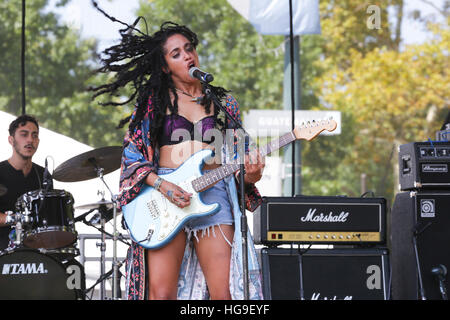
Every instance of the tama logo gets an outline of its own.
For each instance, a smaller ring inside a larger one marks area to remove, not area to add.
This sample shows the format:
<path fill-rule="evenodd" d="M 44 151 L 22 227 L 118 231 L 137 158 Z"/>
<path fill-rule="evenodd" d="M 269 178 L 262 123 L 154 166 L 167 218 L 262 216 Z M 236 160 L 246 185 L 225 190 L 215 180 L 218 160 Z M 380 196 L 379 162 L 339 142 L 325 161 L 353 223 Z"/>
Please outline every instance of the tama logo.
<path fill-rule="evenodd" d="M 2 270 L 2 275 L 15 275 L 19 274 L 23 275 L 38 274 L 47 274 L 48 272 L 49 271 L 44 268 L 44 263 L 28 263 L 24 264 L 4 264 Z"/>
<path fill-rule="evenodd" d="M 346 222 L 349 214 L 349 212 L 346 212 L 342 211 L 339 215 L 335 215 L 331 212 L 327 215 L 323 213 L 317 214 L 316 213 L 317 209 L 314 209 L 310 208 L 306 216 L 307 217 L 301 217 L 301 221 L 304 222 L 338 222 L 342 223 Z"/>

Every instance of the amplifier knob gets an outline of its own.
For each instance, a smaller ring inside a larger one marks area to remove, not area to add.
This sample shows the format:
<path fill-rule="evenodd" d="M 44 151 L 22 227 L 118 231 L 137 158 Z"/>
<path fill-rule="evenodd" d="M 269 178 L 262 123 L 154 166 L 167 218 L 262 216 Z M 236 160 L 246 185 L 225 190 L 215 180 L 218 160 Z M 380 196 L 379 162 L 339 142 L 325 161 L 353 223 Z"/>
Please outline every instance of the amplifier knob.
<path fill-rule="evenodd" d="M 347 235 L 347 239 L 351 239 L 351 235 Z"/>
<path fill-rule="evenodd" d="M 320 235 L 317 235 L 316 238 L 319 239 L 320 239 Z"/>
<path fill-rule="evenodd" d="M 328 235 L 325 235 L 324 238 L 327 239 L 328 239 Z"/>
<path fill-rule="evenodd" d="M 340 235 L 339 238 L 342 239 L 344 238 L 343 235 Z"/>
<path fill-rule="evenodd" d="M 336 236 L 334 235 L 332 235 L 332 239 L 336 239 Z"/>

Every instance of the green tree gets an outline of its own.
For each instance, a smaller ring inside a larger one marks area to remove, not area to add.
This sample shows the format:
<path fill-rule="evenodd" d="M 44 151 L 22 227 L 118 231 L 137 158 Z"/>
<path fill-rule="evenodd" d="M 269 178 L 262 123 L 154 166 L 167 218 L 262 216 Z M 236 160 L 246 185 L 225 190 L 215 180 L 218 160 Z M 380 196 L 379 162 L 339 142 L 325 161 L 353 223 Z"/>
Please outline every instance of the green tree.
<path fill-rule="evenodd" d="M 199 35 L 200 43 L 198 49 L 201 64 L 210 72 L 217 75 L 214 83 L 230 90 L 237 98 L 243 110 L 259 108 L 282 109 L 283 55 L 283 36 L 262 36 L 224 0 L 212 0 L 208 1 L 190 0 L 181 1 L 175 0 L 161 0 L 159 1 L 142 2 L 138 14 L 144 16 L 148 23 L 150 33 L 156 31 L 164 20 L 186 25 Z"/>
<path fill-rule="evenodd" d="M 345 134 L 309 145 L 305 163 L 317 163 L 313 155 L 323 149 L 333 152 L 341 149 L 342 160 L 333 168 L 327 188 L 335 192 L 339 189 L 351 195 L 358 195 L 360 188 L 359 180 L 362 173 L 367 175 L 368 189 L 391 200 L 398 188 L 397 148 L 400 144 L 416 141 L 424 141 L 434 137 L 435 131 L 439 130 L 445 112 L 449 110 L 447 93 L 449 92 L 448 63 L 448 25 L 427 24 L 434 33 L 434 38 L 421 45 L 402 47 L 402 36 L 398 26 L 409 14 L 403 11 L 403 1 L 382 1 L 380 7 L 382 17 L 387 15 L 388 7 L 392 6 L 394 14 L 389 24 L 386 19 L 382 19 L 381 29 L 370 29 L 365 26 L 368 15 L 364 18 L 358 12 L 365 13 L 369 2 L 361 6 L 360 1 L 349 1 L 329 6 L 327 2 L 321 2 L 322 14 L 326 15 L 322 20 L 323 39 L 325 44 L 323 48 L 324 56 L 315 65 L 323 71 L 315 80 L 316 93 L 323 102 L 321 108 L 326 105 L 341 111 L 344 116 L 343 127 Z M 313 181 L 327 165 L 311 167 L 309 181 Z M 328 144 L 334 140 L 337 146 L 333 147 Z M 423 24 L 430 23 L 423 16 Z"/>
<path fill-rule="evenodd" d="M 35 115 L 43 126 L 93 146 L 101 146 L 121 143 L 123 131 L 115 130 L 115 126 L 124 114 L 124 110 L 99 107 L 98 103 L 91 101 L 91 94 L 86 91 L 88 84 L 100 81 L 101 77 L 93 74 L 97 52 L 96 41 L 92 39 L 81 39 L 79 32 L 60 22 L 56 14 L 47 10 L 48 0 L 43 0 L 26 1 L 26 55 L 25 59 L 26 77 L 26 112 Z M 17 115 L 21 113 L 21 42 L 22 8 L 20 0 L 13 0 L 0 2 L 0 84 L 0 109 Z M 61 6 L 66 5 L 69 1 L 63 0 L 57 3 Z"/>

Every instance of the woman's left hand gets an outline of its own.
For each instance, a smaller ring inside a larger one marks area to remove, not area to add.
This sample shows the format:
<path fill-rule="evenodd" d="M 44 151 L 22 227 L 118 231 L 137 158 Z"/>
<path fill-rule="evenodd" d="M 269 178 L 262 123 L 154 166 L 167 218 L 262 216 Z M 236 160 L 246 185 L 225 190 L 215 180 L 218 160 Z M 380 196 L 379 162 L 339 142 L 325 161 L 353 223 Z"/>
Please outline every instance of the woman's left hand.
<path fill-rule="evenodd" d="M 255 150 L 255 151 L 248 154 L 245 158 L 245 176 L 244 180 L 246 184 L 249 183 L 255 183 L 261 179 L 262 177 L 263 172 L 265 164 L 264 162 L 264 158 L 260 156 L 259 150 Z"/>

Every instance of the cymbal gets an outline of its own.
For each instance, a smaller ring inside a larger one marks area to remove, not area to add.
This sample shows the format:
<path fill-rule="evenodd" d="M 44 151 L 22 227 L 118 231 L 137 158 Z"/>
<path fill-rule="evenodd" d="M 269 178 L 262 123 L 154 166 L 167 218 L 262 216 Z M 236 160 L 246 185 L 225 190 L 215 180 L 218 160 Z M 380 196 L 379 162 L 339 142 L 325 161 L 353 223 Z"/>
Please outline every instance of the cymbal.
<path fill-rule="evenodd" d="M 120 168 L 122 151 L 122 146 L 111 146 L 109 147 L 103 147 L 86 152 L 76 156 L 66 161 L 57 167 L 52 175 L 53 179 L 63 182 L 75 182 L 87 180 L 98 177 L 97 169 L 102 168 L 103 170 L 103 176 Z"/>
<path fill-rule="evenodd" d="M 95 203 L 87 204 L 74 207 L 75 209 L 88 210 L 94 209 L 98 209 L 103 205 L 107 208 L 105 209 L 109 209 L 113 208 L 113 202 L 111 201 L 105 200 L 103 199 Z"/>
<path fill-rule="evenodd" d="M 7 192 L 7 188 L 3 185 L 0 184 L 0 196 L 2 196 L 6 194 Z"/>

